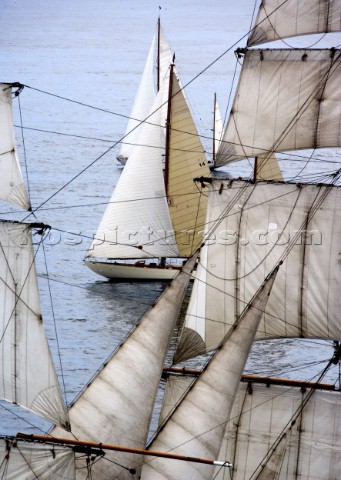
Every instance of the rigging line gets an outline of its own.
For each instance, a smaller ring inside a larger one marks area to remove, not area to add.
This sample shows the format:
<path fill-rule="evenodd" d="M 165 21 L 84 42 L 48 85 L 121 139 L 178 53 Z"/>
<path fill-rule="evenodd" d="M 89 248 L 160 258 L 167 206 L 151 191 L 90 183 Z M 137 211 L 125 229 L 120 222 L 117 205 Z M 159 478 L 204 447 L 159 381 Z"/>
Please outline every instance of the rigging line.
<path fill-rule="evenodd" d="M 33 475 L 35 479 L 39 480 L 40 476 L 40 473 L 39 476 L 35 472 L 30 461 L 29 462 L 21 449 L 17 442 L 16 448 L 17 448 L 19 452 L 26 464 L 28 468 L 31 472 Z"/>
<path fill-rule="evenodd" d="M 47 432 L 38 426 L 32 423 L 28 420 L 18 414 L 14 411 L 6 407 L 3 403 L 3 401 L 1 401 L 0 404 L 0 408 L 3 409 L 16 418 L 21 421 L 25 422 L 28 426 L 32 427 L 36 430 L 38 430 L 44 434 L 45 436 L 47 433 Z"/>
<path fill-rule="evenodd" d="M 51 288 L 48 269 L 47 263 L 47 259 L 44 242 L 42 240 L 42 245 L 45 265 L 47 282 L 51 309 L 53 321 L 55 335 L 55 339 L 57 348 L 57 352 L 59 363 L 61 378 L 62 378 L 63 392 L 65 404 L 67 407 L 67 399 L 65 381 L 64 373 L 61 354 L 60 346 L 57 327 L 55 314 Z"/>
<path fill-rule="evenodd" d="M 125 470 L 126 470 L 131 474 L 134 479 L 135 477 L 135 473 L 137 472 L 132 472 L 132 469 L 117 462 L 104 456 L 104 457 L 100 458 L 107 461 L 109 461 L 108 462 L 120 467 Z"/>
<path fill-rule="evenodd" d="M 92 109 L 100 111 L 124 118 L 129 120 L 130 118 L 129 116 L 115 112 L 88 104 L 56 94 L 27 85 L 24 84 L 25 87 L 34 91 L 41 93 L 72 103 Z M 135 119 L 132 120 L 140 121 L 141 120 Z"/>
<path fill-rule="evenodd" d="M 73 208 L 83 208 L 94 207 L 111 204 L 118 203 L 135 202 L 147 200 L 154 200 L 154 197 L 142 197 L 136 199 L 126 200 L 111 202 L 99 202 L 86 204 L 74 205 L 70 205 L 51 207 L 43 208 L 39 210 L 42 211 L 67 210 Z M 14 212 L 8 211 L 6 212 L 2 212 L 2 215 L 13 214 L 20 214 L 23 212 Z M 323 176 L 320 177 L 328 179 L 328 178 L 333 175 L 334 171 L 330 173 L 327 173 Z M 277 197 L 272 198 L 275 199 L 288 195 L 293 192 L 287 192 Z M 226 181 L 226 179 L 212 178 L 215 182 L 222 181 L 220 182 Z M 194 195 L 193 193 L 185 193 L 178 196 L 185 196 Z M 226 218 L 235 215 L 239 212 L 237 212 L 230 214 L 226 215 Z M 216 222 L 214 220 L 201 225 L 203 226 L 209 223 Z M 279 182 L 277 183 L 290 184 L 290 181 L 286 182 Z M 212 193 L 220 190 L 212 188 Z M 250 207 L 247 209 L 256 208 L 257 205 L 256 205 Z M 239 187 L 231 187 L 231 191 L 233 189 L 241 188 Z M 166 195 L 157 198 L 166 198 Z M 238 181 L 238 179 L 232 179 L 232 181 Z M 308 180 L 311 176 L 307 176 Z M 179 195 L 174 195 L 175 198 Z M 339 161 L 334 163 L 340 163 Z M 314 184 L 317 182 L 311 182 Z M 65 230 L 64 233 L 68 233 Z M 257 204 L 262 205 L 263 203 Z M 269 183 L 269 182 L 263 181 Z"/>
<path fill-rule="evenodd" d="M 27 192 L 29 200 L 29 204 L 31 205 L 30 191 L 30 187 L 28 171 L 27 158 L 26 150 L 24 133 L 23 126 L 22 112 L 21 105 L 20 96 L 19 94 L 17 95 L 19 110 L 20 117 L 20 121 L 21 127 L 20 125 L 22 142 L 24 157 L 24 161 L 26 176 L 27 188 Z"/>
<path fill-rule="evenodd" d="M 0 473 L 2 469 L 1 478 L 2 480 L 6 480 L 7 478 L 9 466 L 9 460 L 10 448 L 7 443 L 8 450 L 8 454 L 4 456 L 2 461 L 0 465 Z M 8 442 L 7 438 L 6 441 L 7 442 Z"/>
<path fill-rule="evenodd" d="M 269 460 L 281 441 L 284 437 L 292 428 L 296 422 L 297 418 L 302 414 L 304 409 L 311 397 L 315 391 L 315 389 L 311 388 L 307 395 L 303 399 L 301 404 L 296 410 L 289 421 L 282 430 L 275 441 L 269 449 L 267 453 L 260 462 L 252 474 L 250 480 L 259 478 L 257 477 L 263 470 Z M 325 368 L 321 373 L 317 381 L 316 382 L 316 386 L 320 383 L 322 379 L 325 375 L 332 363 L 330 360 Z"/>

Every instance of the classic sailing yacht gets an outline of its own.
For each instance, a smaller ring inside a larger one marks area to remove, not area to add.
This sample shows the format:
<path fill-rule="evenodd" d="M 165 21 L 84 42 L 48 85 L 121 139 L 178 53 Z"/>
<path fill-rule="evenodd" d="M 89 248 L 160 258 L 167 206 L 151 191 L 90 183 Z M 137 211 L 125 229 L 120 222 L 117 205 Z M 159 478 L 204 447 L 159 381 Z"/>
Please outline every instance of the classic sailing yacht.
<path fill-rule="evenodd" d="M 1 284 L 0 289 L 3 300 L 1 343 L 2 359 L 1 384 L 7 399 L 49 416 L 55 425 L 48 436 L 21 435 L 0 439 L 0 474 L 5 480 L 52 479 L 60 480 L 89 479 L 103 480 L 140 478 L 146 480 L 278 479 L 335 480 L 339 479 L 341 459 L 341 395 L 334 385 L 321 384 L 326 368 L 315 382 L 299 382 L 246 376 L 240 381 L 254 339 L 299 337 L 341 340 L 339 287 L 340 279 L 339 245 L 341 218 L 340 189 L 337 185 L 341 172 L 335 170 L 324 175 L 324 183 L 299 182 L 223 180 L 200 177 L 196 179 L 202 196 L 208 197 L 204 247 L 194 254 L 154 305 L 149 309 L 123 342 L 103 365 L 65 413 L 50 361 L 46 356 L 43 328 L 33 276 L 35 272 L 30 237 L 20 238 L 17 232 L 27 232 L 28 226 L 13 222 L 2 224 L 7 239 L 2 240 Z M 314 80 L 317 64 L 323 85 L 311 90 L 319 94 L 319 109 L 306 113 L 315 126 L 314 144 L 340 148 L 339 123 L 331 122 L 329 135 L 324 128 L 329 117 L 336 118 L 341 109 L 338 92 L 340 88 L 340 50 L 334 49 L 309 71 L 309 52 L 304 53 L 295 68 L 302 67 L 310 80 Z M 169 372 L 159 429 L 147 446 L 149 424 L 172 333 L 198 254 L 200 259 L 181 339 L 174 362 L 214 350 L 202 371 L 185 378 L 185 371 Z M 9 85 L 1 85 L 1 104 L 10 105 Z M 341 361 L 339 345 L 326 367 Z M 13 143 L 1 143 L 2 153 L 16 151 Z M 240 145 L 224 145 L 223 158 Z M 298 137 L 302 125 L 298 117 L 293 124 Z M 340 4 L 333 11 L 331 1 L 329 11 L 339 18 Z M 256 144 L 264 159 L 265 142 Z M 261 4 L 271 12 L 274 1 Z M 283 114 L 278 109 L 270 108 L 272 116 Z M 300 112 L 300 101 L 308 105 L 303 96 L 295 105 Z M 284 67 L 280 60 L 281 76 L 285 82 Z M 16 157 L 12 155 L 12 166 L 16 168 Z M 288 25 L 300 25 L 300 18 Z M 36 360 L 27 353 L 40 355 Z M 314 10 L 310 1 L 308 14 Z M 223 138 L 228 138 L 228 125 Z M 251 70 L 258 75 L 255 64 Z"/>
<path fill-rule="evenodd" d="M 181 267 L 183 260 L 191 255 L 201 244 L 206 213 L 207 197 L 202 194 L 202 186 L 194 183 L 193 178 L 210 175 L 205 155 L 192 116 L 175 71 L 173 64 L 170 68 L 168 84 L 164 83 L 156 98 L 148 120 L 140 127 L 141 145 L 135 146 L 116 186 L 84 263 L 96 273 L 109 278 L 149 280 L 169 280 L 177 274 Z M 163 109 L 164 89 L 168 93 L 166 129 L 165 165 L 162 161 L 163 141 Z"/>

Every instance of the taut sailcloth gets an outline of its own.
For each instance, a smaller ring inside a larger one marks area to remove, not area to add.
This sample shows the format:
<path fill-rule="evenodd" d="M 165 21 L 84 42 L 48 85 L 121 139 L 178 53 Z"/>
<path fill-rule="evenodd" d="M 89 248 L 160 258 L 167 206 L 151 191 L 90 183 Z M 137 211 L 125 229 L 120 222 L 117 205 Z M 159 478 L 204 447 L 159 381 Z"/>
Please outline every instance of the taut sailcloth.
<path fill-rule="evenodd" d="M 151 113 L 155 98 L 157 92 L 161 89 L 164 82 L 167 82 L 169 71 L 169 66 L 172 61 L 173 55 L 160 24 L 160 18 L 158 18 L 157 31 L 153 38 L 141 80 L 127 126 L 125 136 L 119 153 L 116 159 L 124 166 L 138 143 L 140 135 L 140 129 L 139 127 L 144 120 Z M 157 77 L 155 83 L 155 62 L 156 66 Z M 156 63 L 154 57 L 155 51 L 155 47 L 157 52 L 156 57 Z"/>

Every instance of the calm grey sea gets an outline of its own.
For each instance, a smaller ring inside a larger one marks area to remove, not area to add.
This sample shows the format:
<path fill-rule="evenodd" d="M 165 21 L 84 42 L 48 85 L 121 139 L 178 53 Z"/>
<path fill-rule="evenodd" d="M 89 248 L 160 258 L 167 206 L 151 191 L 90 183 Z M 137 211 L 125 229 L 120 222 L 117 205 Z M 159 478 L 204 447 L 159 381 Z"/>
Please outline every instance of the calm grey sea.
<path fill-rule="evenodd" d="M 143 0 L 0 0 L 0 82 L 21 82 L 27 86 L 14 104 L 16 126 L 20 125 L 19 105 L 24 127 L 24 148 L 21 128 L 15 128 L 21 163 L 27 165 L 29 189 L 36 219 L 54 227 L 45 243 L 47 268 L 41 250 L 38 256 L 38 274 L 44 320 L 59 374 L 62 366 L 67 399 L 71 401 L 111 352 L 122 340 L 148 306 L 164 288 L 163 283 L 110 283 L 95 275 L 81 263 L 95 230 L 121 172 L 114 159 L 119 147 L 111 148 L 123 134 L 159 14 L 168 39 L 176 54 L 177 65 L 183 84 L 192 83 L 185 89 L 201 134 L 211 137 L 213 96 L 217 92 L 222 112 L 226 109 L 235 64 L 233 51 L 239 39 L 244 46 L 243 37 L 249 28 L 253 7 L 252 0 Z M 306 366 L 332 355 L 330 343 L 287 341 L 259 344 L 251 356 L 247 370 L 266 375 L 288 376 L 310 380 L 321 366 Z M 20 431 L 46 430 L 48 425 L 25 412 L 1 402 L 0 407 L 0 433 L 11 434 Z M 1 204 L 1 217 L 23 220 L 26 214 Z M 55 320 L 60 349 L 58 353 L 54 331 Z M 212 63 L 225 52 L 220 60 Z"/>

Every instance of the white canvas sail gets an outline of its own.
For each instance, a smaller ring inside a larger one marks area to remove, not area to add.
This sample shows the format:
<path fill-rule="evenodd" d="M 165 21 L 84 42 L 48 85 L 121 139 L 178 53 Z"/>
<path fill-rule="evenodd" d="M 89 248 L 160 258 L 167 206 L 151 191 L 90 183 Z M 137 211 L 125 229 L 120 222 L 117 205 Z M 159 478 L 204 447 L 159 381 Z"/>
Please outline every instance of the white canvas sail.
<path fill-rule="evenodd" d="M 150 118 L 141 128 L 142 145 L 135 147 L 125 168 L 121 175 L 96 233 L 96 238 L 88 252 L 87 257 L 116 258 L 143 258 L 166 257 L 178 257 L 179 253 L 174 236 L 173 229 L 168 209 L 163 175 L 162 158 L 161 154 L 163 147 L 160 134 L 160 101 L 162 97 L 161 89 L 153 105 L 154 114 Z"/>
<path fill-rule="evenodd" d="M 206 189 L 193 181 L 194 178 L 211 176 L 202 145 L 187 102 L 184 96 L 175 73 L 173 73 L 171 90 L 169 128 L 168 154 L 166 152 L 165 178 L 169 209 L 175 233 L 180 256 L 189 256 L 201 245 L 202 241 L 205 222 L 207 203 Z"/>
<path fill-rule="evenodd" d="M 341 147 L 341 139 L 339 118 L 341 91 L 340 75 L 341 65 L 341 51 L 336 49 L 326 50 L 246 50 L 237 92 L 228 123 L 224 132 L 220 149 L 217 155 L 216 165 L 221 166 L 233 161 L 248 157 L 265 156 L 277 151 L 296 150 L 314 148 Z"/>
<path fill-rule="evenodd" d="M 155 305 L 144 316 L 138 325 L 72 406 L 69 411 L 72 435 L 83 440 L 114 444 L 137 448 L 144 448 L 147 439 L 148 429 L 165 357 L 178 313 L 196 260 L 194 255 Z M 116 452 L 111 454 L 107 453 L 104 460 L 95 463 L 92 468 L 92 473 L 97 480 L 106 480 L 109 478 L 132 479 L 128 469 L 139 470 L 143 460 L 140 455 L 130 454 L 120 454 Z M 88 478 L 83 455 L 77 465 L 77 478 Z M 53 436 L 64 437 L 66 432 L 56 427 L 52 432 Z"/>
<path fill-rule="evenodd" d="M 263 464 L 269 467 L 267 479 L 286 480 L 298 477 L 305 480 L 337 479 L 340 471 L 341 459 L 340 427 L 341 423 L 341 394 L 336 391 L 321 391 L 316 389 L 304 408 L 302 413 L 288 432 L 292 418 L 307 394 L 306 389 L 277 385 L 251 384 L 241 384 L 233 407 L 225 435 L 224 444 L 220 454 L 220 458 L 229 458 L 234 465 L 233 474 L 233 480 L 265 478 L 257 475 L 263 470 L 259 467 Z M 270 466 L 264 462 L 271 448 L 286 430 L 286 437 L 280 443 L 277 453 L 277 461 L 270 462 Z M 229 473 L 222 470 L 216 474 L 217 480 L 230 480 Z"/>
<path fill-rule="evenodd" d="M 187 456 L 195 456 L 203 458 L 216 458 L 220 450 L 226 423 L 230 413 L 243 369 L 249 352 L 263 311 L 271 291 L 277 270 L 276 269 L 259 290 L 222 343 L 215 356 L 211 360 L 206 368 L 176 408 L 149 447 L 152 450 L 165 451 Z M 199 465 L 189 462 L 174 462 L 171 467 L 168 461 L 161 458 L 147 457 L 142 470 L 142 480 L 166 479 L 173 480 L 179 480 L 185 478 L 189 480 L 195 480 L 211 478 L 212 473 L 212 466 Z"/>
<path fill-rule="evenodd" d="M 222 220 L 203 248 L 181 339 L 175 358 L 177 362 L 215 348 L 253 295 L 262 281 L 283 256 L 287 255 L 277 277 L 277 281 L 258 330 L 256 338 L 261 339 L 288 337 L 298 337 L 332 339 L 341 339 L 341 325 L 339 319 L 341 303 L 338 287 L 341 281 L 341 272 L 339 260 L 339 240 L 341 233 L 341 187 L 260 182 L 256 184 L 238 181 L 229 182 L 214 180 L 210 194 L 207 225 L 212 225 L 218 218 Z M 328 195 L 317 209 L 309 224 L 305 223 L 318 199 L 328 191 Z M 304 233 L 300 233 L 303 224 Z"/>
<path fill-rule="evenodd" d="M 157 85 L 160 90 L 163 84 L 167 81 L 169 73 L 169 66 L 172 61 L 173 56 L 171 50 L 161 26 L 159 24 L 158 31 L 154 35 L 147 59 L 140 84 L 135 99 L 132 111 L 127 126 L 124 141 L 121 146 L 119 154 L 117 158 L 125 163 L 131 155 L 139 140 L 141 126 L 137 126 L 145 120 L 151 112 L 155 98 Z M 154 71 L 155 63 L 155 55 L 156 43 L 158 51 L 158 80 L 156 83 Z M 162 126 L 164 126 L 164 121 L 166 117 L 165 107 L 161 107 L 163 121 Z"/>
<path fill-rule="evenodd" d="M 18 159 L 13 128 L 12 107 L 12 88 L 10 84 L 0 83 L 0 199 L 8 202 L 27 210 L 31 207 L 24 184 Z"/>
<path fill-rule="evenodd" d="M 290 37 L 318 33 L 337 32 L 341 30 L 340 10 L 341 5 L 339 0 L 276 0 L 262 0 L 260 5 L 258 14 L 255 20 L 253 29 L 248 40 L 248 46 L 251 46 Z"/>
<path fill-rule="evenodd" d="M 68 423 L 66 408 L 63 401 L 58 381 L 45 335 L 40 306 L 30 227 L 27 225 L 9 222 L 0 222 L 0 301 L 1 315 L 0 338 L 1 367 L 0 374 L 0 397 L 30 410 L 54 423 L 67 427 Z"/>
<path fill-rule="evenodd" d="M 74 453 L 72 449 L 49 444 L 43 445 L 29 444 L 24 442 L 11 439 L 0 439 L 0 477 L 7 480 L 75 480 L 75 470 Z"/>
<path fill-rule="evenodd" d="M 152 42 L 137 93 L 127 126 L 124 141 L 121 146 L 120 151 L 117 158 L 122 160 L 127 161 L 138 142 L 138 138 L 140 135 L 141 126 L 138 125 L 150 114 L 155 97 L 154 74 L 154 54 L 156 35 L 155 33 Z"/>

